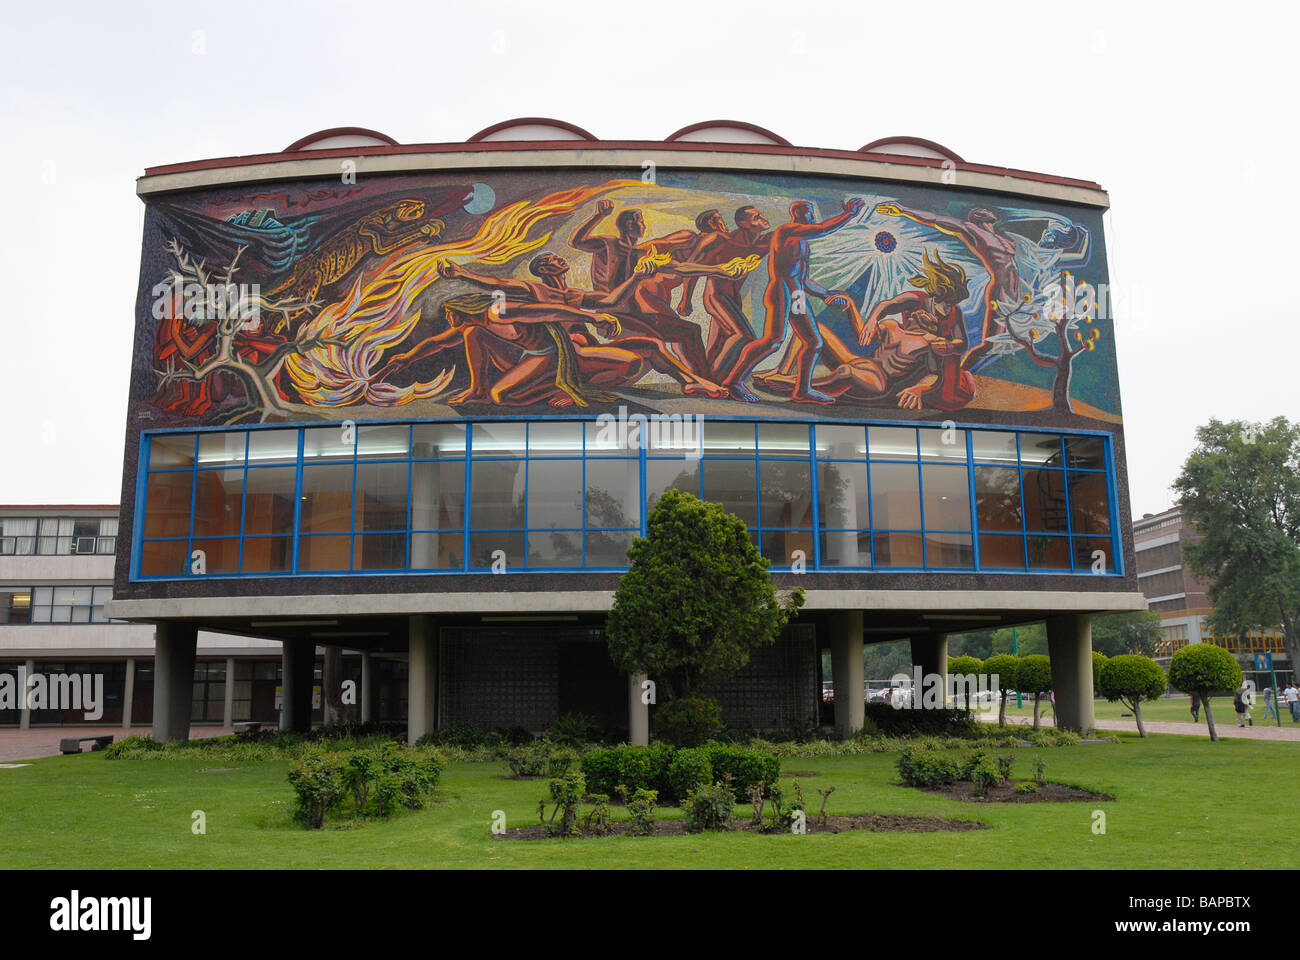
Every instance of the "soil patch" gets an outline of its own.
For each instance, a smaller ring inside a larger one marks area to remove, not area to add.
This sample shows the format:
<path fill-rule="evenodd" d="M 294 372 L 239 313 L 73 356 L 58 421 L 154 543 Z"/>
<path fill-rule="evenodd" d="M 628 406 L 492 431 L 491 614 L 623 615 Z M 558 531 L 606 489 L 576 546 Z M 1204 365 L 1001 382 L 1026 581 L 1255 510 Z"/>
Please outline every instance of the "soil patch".
<path fill-rule="evenodd" d="M 780 775 L 781 778 L 808 778 L 821 776 L 822 774 L 812 771 L 795 771 L 791 772 L 782 772 Z"/>
<path fill-rule="evenodd" d="M 971 781 L 959 781 L 943 786 L 915 788 L 930 793 L 939 794 L 955 800 L 982 803 L 994 802 L 1009 803 L 1039 802 L 1102 801 L 1114 801 L 1115 797 L 1078 787 L 1050 782 L 1041 784 L 1037 792 L 1017 793 L 1014 788 L 1019 781 L 1008 781 L 989 787 L 985 796 L 975 796 Z M 908 786 L 899 782 L 898 786 Z"/>
<path fill-rule="evenodd" d="M 816 817 L 810 817 L 806 824 L 806 833 L 838 833 L 856 830 L 879 832 L 925 832 L 960 831 L 988 829 L 988 824 L 940 817 L 925 816 L 862 814 L 843 816 L 828 816 L 825 824 L 817 822 Z M 493 835 L 492 840 L 542 840 L 553 839 L 540 824 L 509 829 L 503 834 Z M 580 825 L 580 839 L 607 836 L 630 836 L 633 824 L 629 821 L 612 822 L 608 833 L 600 833 Z M 679 836 L 687 833 L 685 820 L 655 821 L 650 836 Z M 765 828 L 757 828 L 747 819 L 733 821 L 732 833 L 769 833 Z"/>

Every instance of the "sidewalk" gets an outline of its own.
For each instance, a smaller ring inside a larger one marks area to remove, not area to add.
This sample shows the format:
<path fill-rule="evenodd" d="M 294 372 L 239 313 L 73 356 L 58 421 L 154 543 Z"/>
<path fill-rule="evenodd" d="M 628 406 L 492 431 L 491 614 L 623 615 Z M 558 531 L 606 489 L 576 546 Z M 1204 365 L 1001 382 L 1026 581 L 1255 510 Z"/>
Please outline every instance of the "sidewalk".
<path fill-rule="evenodd" d="M 1235 715 L 1230 712 L 1226 721 L 1216 717 L 1216 730 L 1221 739 L 1232 738 L 1300 742 L 1300 724 L 1294 724 L 1287 718 L 1280 729 L 1271 717 L 1267 724 L 1261 723 L 1246 727 L 1237 727 Z M 1203 720 L 1199 723 L 1158 721 L 1143 721 L 1147 733 L 1177 734 L 1208 737 L 1208 727 Z M 1096 724 L 1097 730 L 1137 733 L 1136 721 L 1126 719 L 1097 719 Z M 1032 726 L 1032 718 L 1007 716 L 1007 724 Z M 977 713 L 977 718 L 986 723 L 997 724 L 997 710 L 988 713 Z M 1040 719 L 1040 727 L 1053 726 L 1050 716 Z"/>
<path fill-rule="evenodd" d="M 62 738 L 98 736 L 108 734 L 114 735 L 115 742 L 130 734 L 141 736 L 152 735 L 152 729 L 141 726 L 125 729 L 119 725 L 109 726 L 72 726 L 36 727 L 26 730 L 15 728 L 0 728 L 0 764 L 60 755 L 59 742 Z M 233 730 L 227 727 L 191 725 L 191 740 L 232 734 Z M 89 750 L 90 744 L 83 744 L 83 750 Z"/>

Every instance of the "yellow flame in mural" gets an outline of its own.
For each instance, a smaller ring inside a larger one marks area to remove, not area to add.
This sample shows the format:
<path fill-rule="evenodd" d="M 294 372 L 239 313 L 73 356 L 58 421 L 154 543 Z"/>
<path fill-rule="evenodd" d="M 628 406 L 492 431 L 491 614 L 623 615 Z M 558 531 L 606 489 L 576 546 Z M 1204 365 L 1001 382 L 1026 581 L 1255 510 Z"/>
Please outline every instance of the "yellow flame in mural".
<path fill-rule="evenodd" d="M 641 185 L 636 181 L 610 181 L 597 187 L 581 187 L 553 193 L 536 202 L 520 201 L 492 212 L 472 238 L 394 255 L 356 280 L 345 298 L 324 308 L 298 331 L 299 340 L 315 335 L 335 341 L 288 357 L 284 366 L 303 401 L 316 406 L 337 406 L 363 402 L 380 406 L 393 406 L 436 396 L 446 385 L 438 380 L 403 387 L 369 381 L 385 350 L 405 340 L 420 319 L 419 311 L 411 312 L 412 304 L 426 288 L 439 279 L 438 265 L 450 259 L 503 264 L 550 241 L 551 231 L 530 235 L 543 219 L 570 213 L 601 194 L 630 184 Z"/>

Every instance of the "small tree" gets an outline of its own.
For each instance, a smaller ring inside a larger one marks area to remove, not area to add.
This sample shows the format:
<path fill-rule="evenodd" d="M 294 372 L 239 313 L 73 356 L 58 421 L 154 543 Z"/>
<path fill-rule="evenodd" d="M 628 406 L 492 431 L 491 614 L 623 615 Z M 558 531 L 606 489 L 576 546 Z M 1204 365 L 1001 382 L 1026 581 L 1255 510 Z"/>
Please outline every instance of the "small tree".
<path fill-rule="evenodd" d="M 1146 737 L 1140 706 L 1143 700 L 1156 700 L 1164 694 L 1167 684 L 1167 678 L 1164 671 L 1157 662 L 1146 656 L 1135 654 L 1123 654 L 1110 659 L 1101 667 L 1098 685 L 1101 695 L 1112 701 L 1119 701 L 1131 709 L 1134 713 L 1140 737 Z"/>
<path fill-rule="evenodd" d="M 1100 673 L 1102 669 L 1108 661 L 1109 657 L 1100 651 L 1094 650 L 1092 654 L 1093 664 L 1093 687 L 1095 697 L 1100 689 Z"/>
<path fill-rule="evenodd" d="M 979 658 L 972 656 L 959 656 L 948 658 L 948 672 L 950 678 L 956 675 L 966 676 L 971 675 L 976 675 L 983 672 L 983 661 Z M 970 684 L 964 684 L 965 698 L 965 709 L 970 710 Z"/>
<path fill-rule="evenodd" d="M 654 677 L 667 699 L 696 697 L 709 676 L 728 674 L 746 665 L 753 651 L 771 645 L 803 603 L 803 590 L 797 587 L 784 603 L 780 602 L 767 572 L 767 562 L 753 543 L 743 522 L 714 503 L 704 502 L 687 493 L 670 489 L 663 494 L 648 520 L 646 539 L 637 539 L 628 552 L 631 569 L 621 578 L 606 625 L 611 660 L 622 671 Z"/>
<path fill-rule="evenodd" d="M 1169 682 L 1177 689 L 1186 693 L 1198 695 L 1204 708 L 1211 741 L 1218 741 L 1217 732 L 1212 713 L 1210 699 L 1212 693 L 1234 690 L 1241 685 L 1243 677 L 1241 669 L 1235 658 L 1226 649 L 1207 643 L 1195 643 L 1179 649 L 1172 655 L 1169 671 Z"/>
<path fill-rule="evenodd" d="M 990 676 L 999 676 L 1000 701 L 998 722 L 1000 726 L 1006 726 L 1005 715 L 1008 691 L 1018 682 L 1017 677 L 1019 666 L 1019 658 L 1010 654 L 1003 653 L 994 655 L 983 661 L 982 671 Z"/>
<path fill-rule="evenodd" d="M 1039 713 L 1041 697 L 1052 689 L 1052 680 L 1050 660 L 1046 655 L 1037 654 L 1020 658 L 1016 675 L 1016 689 L 1023 693 L 1034 694 L 1034 710 L 1033 727 L 1036 731 L 1040 726 L 1040 717 Z"/>
<path fill-rule="evenodd" d="M 1129 611 L 1096 617 L 1092 620 L 1092 644 L 1094 649 L 1111 658 L 1120 654 L 1141 654 L 1149 657 L 1154 655 L 1160 638 L 1160 614 L 1153 611 Z"/>

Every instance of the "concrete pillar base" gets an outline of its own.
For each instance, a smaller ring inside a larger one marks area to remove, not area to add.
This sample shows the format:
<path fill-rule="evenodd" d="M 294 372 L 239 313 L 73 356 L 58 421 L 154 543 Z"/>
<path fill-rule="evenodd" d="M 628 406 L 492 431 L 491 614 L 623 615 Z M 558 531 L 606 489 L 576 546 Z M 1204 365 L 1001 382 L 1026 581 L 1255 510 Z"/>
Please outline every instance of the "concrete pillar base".
<path fill-rule="evenodd" d="M 838 611 L 830 617 L 830 639 L 834 696 L 834 717 L 835 735 L 837 739 L 849 739 L 863 728 L 865 714 L 863 616 L 861 611 Z"/>
<path fill-rule="evenodd" d="M 1091 615 L 1071 614 L 1047 618 L 1046 628 L 1055 700 L 1055 722 L 1058 727 L 1073 730 L 1083 735 L 1091 734 L 1095 728 L 1092 677 Z"/>
<path fill-rule="evenodd" d="M 423 736 L 434 731 L 435 726 L 435 694 L 437 683 L 436 667 L 437 661 L 437 628 L 435 619 L 428 615 L 418 614 L 410 616 L 409 635 L 408 685 L 408 744 L 413 746 Z"/>
<path fill-rule="evenodd" d="M 154 739 L 163 742 L 188 739 L 190 733 L 197 640 L 197 627 L 182 623 L 160 623 L 155 628 L 154 699 L 152 732 Z"/>

